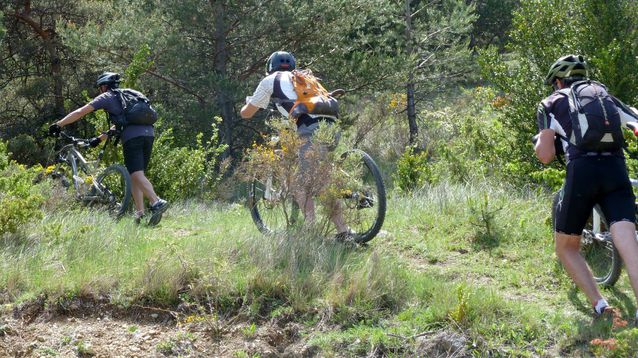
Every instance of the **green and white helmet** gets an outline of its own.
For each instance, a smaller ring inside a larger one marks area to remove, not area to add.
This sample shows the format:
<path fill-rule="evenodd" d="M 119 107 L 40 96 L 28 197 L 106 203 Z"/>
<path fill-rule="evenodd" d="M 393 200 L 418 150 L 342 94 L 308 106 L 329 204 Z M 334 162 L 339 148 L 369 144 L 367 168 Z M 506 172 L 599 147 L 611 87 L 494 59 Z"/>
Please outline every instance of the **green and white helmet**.
<path fill-rule="evenodd" d="M 558 59 L 550 68 L 544 83 L 551 86 L 555 79 L 560 78 L 560 79 L 570 77 L 588 77 L 587 64 L 583 56 L 581 55 L 568 55 Z"/>

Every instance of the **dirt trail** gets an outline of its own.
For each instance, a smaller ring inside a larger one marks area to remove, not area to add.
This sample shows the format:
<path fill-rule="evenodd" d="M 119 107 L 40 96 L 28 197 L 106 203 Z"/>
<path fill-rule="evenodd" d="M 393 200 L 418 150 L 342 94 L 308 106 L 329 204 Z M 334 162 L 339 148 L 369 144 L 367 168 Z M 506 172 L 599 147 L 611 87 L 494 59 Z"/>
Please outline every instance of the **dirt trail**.
<path fill-rule="evenodd" d="M 301 333 L 302 329 L 300 324 L 283 320 L 272 320 L 256 326 L 247 322 L 237 322 L 237 317 L 230 320 L 218 320 L 209 315 L 199 316 L 184 316 L 178 320 L 166 311 L 149 309 L 141 309 L 125 314 L 105 307 L 95 306 L 87 310 L 74 309 L 71 314 L 62 315 L 35 308 L 36 304 L 0 313 L 0 357 L 194 357 L 252 357 L 256 355 L 263 357 L 307 357 L 316 355 L 316 348 L 307 346 Z"/>

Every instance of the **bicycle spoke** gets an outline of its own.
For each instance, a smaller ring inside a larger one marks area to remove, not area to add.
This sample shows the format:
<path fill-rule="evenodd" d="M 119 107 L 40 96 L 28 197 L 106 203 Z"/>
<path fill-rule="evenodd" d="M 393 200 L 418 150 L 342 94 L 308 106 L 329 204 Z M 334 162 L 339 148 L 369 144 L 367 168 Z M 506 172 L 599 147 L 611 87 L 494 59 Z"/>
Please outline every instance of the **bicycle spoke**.
<path fill-rule="evenodd" d="M 340 195 L 339 205 L 335 209 L 340 211 L 345 223 L 355 234 L 355 240 L 367 241 L 374 237 L 382 225 L 385 214 L 385 191 L 377 168 L 373 161 L 365 153 L 357 151 L 350 151 L 339 164 L 336 181 Z"/>
<path fill-rule="evenodd" d="M 609 241 L 602 241 L 594 238 L 587 241 L 582 247 L 581 252 L 590 267 L 595 278 L 600 281 L 606 278 L 609 274 L 614 259 L 613 256 L 613 244 Z"/>
<path fill-rule="evenodd" d="M 253 219 L 259 230 L 264 233 L 269 234 L 287 229 L 296 224 L 299 220 L 299 209 L 292 197 L 292 193 L 288 192 L 283 185 L 280 185 L 276 180 L 271 178 L 262 182 L 258 181 L 254 181 L 251 187 L 250 203 L 249 203 Z"/>

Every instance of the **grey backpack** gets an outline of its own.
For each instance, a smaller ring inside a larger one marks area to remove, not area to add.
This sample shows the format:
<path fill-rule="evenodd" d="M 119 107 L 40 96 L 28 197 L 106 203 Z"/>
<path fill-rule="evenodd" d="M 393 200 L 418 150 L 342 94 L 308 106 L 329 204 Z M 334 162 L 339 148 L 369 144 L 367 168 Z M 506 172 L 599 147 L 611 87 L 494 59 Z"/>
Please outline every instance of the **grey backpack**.
<path fill-rule="evenodd" d="M 617 107 L 609 94 L 605 86 L 598 82 L 589 80 L 575 81 L 571 86 L 560 90 L 568 98 L 570 115 L 572 126 L 572 134 L 568 142 L 584 152 L 610 152 L 621 149 L 624 145 L 624 140 L 619 112 Z"/>

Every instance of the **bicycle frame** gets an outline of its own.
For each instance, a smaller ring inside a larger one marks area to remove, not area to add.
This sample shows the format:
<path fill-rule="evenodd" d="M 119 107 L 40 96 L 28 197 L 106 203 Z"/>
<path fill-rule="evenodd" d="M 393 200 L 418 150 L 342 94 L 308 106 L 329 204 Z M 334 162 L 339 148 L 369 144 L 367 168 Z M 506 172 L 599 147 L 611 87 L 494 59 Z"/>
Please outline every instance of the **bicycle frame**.
<path fill-rule="evenodd" d="M 105 192 L 94 182 L 91 183 L 90 189 L 95 190 L 95 195 L 89 195 L 89 188 L 83 188 L 82 185 L 86 182 L 78 175 L 81 170 L 87 175 L 96 176 L 98 173 L 97 168 L 104 154 L 104 148 L 109 142 L 110 136 L 101 149 L 95 162 L 92 169 L 89 163 L 77 148 L 85 148 L 89 147 L 88 141 L 84 139 L 79 139 L 68 135 L 62 131 L 61 137 L 72 142 L 65 145 L 56 153 L 59 163 L 65 163 L 70 166 L 73 184 L 77 193 L 78 199 L 85 201 L 92 201 L 96 199 Z"/>
<path fill-rule="evenodd" d="M 80 182 L 81 178 L 78 177 L 79 169 L 83 170 L 87 175 L 89 171 L 88 163 L 81 153 L 76 149 L 75 144 L 66 144 L 58 153 L 59 161 L 67 164 L 71 167 L 72 173 L 72 177 L 74 186 L 79 195 L 81 191 Z"/>
<path fill-rule="evenodd" d="M 61 131 L 58 136 L 65 143 L 57 142 L 56 147 L 55 158 L 56 166 L 52 173 L 54 178 L 60 178 L 64 187 L 70 187 L 68 176 L 70 175 L 76 194 L 76 199 L 86 205 L 105 207 L 110 214 L 116 218 L 122 217 L 128 209 L 132 195 L 132 183 L 130 175 L 125 167 L 116 163 L 100 169 L 99 164 L 105 153 L 105 149 L 110 140 L 110 136 L 101 148 L 95 161 L 88 161 L 79 150 L 90 147 L 89 140 L 72 137 Z"/>

